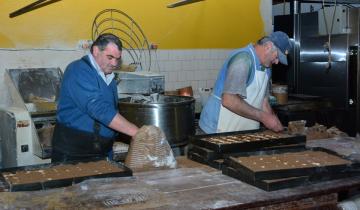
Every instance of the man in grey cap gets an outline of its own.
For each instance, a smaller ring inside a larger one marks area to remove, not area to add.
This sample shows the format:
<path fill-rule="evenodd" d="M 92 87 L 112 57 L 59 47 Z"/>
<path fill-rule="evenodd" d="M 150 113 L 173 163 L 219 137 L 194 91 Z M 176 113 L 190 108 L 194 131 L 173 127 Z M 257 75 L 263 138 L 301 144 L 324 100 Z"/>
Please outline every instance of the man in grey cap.
<path fill-rule="evenodd" d="M 288 36 L 284 32 L 278 31 L 259 39 L 256 44 L 250 44 L 246 47 L 234 51 L 225 62 L 217 78 L 213 91 L 201 113 L 199 124 L 201 129 L 206 133 L 217 133 L 234 131 L 258 129 L 261 123 L 267 128 L 276 132 L 283 130 L 283 126 L 277 117 L 273 112 L 268 102 L 269 88 L 269 81 L 271 74 L 271 65 L 281 63 L 287 66 L 287 54 L 291 47 L 291 43 Z"/>

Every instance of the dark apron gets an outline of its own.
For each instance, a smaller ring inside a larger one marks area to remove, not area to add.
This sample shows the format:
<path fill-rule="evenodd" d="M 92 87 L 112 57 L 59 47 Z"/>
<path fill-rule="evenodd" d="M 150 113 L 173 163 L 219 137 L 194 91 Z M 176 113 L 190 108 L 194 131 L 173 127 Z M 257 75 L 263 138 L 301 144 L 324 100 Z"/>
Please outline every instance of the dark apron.
<path fill-rule="evenodd" d="M 62 124 L 58 123 L 55 126 L 52 141 L 52 162 L 58 162 L 75 161 L 84 160 L 92 158 L 98 158 L 106 157 L 111 150 L 113 145 L 113 138 L 106 138 L 99 135 L 100 128 L 100 124 L 96 121 L 94 124 L 94 133 L 78 130 L 73 128 L 67 127 Z"/>

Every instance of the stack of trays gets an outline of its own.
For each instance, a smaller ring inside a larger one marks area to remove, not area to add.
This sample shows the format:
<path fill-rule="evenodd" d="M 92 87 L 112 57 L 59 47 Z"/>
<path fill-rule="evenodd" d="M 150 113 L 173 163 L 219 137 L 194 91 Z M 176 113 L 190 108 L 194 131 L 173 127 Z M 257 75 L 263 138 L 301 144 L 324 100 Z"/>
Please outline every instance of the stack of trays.
<path fill-rule="evenodd" d="M 233 156 L 245 152 L 263 150 L 279 149 L 284 148 L 305 148 L 306 138 L 304 135 L 291 135 L 284 133 L 275 133 L 268 130 L 252 130 L 250 131 L 245 131 L 224 133 L 192 136 L 190 139 L 190 149 L 188 153 L 188 157 L 193 160 L 208 165 L 217 169 L 222 169 L 224 159 L 230 156 Z"/>
<path fill-rule="evenodd" d="M 355 175 L 353 168 L 355 164 L 333 152 L 322 148 L 303 149 L 299 148 L 290 149 L 270 150 L 244 153 L 239 155 L 226 157 L 225 163 L 222 169 L 223 174 L 225 174 L 265 190 L 269 191 L 298 186 L 320 181 L 347 177 Z"/>
<path fill-rule="evenodd" d="M 132 176 L 132 171 L 121 163 L 109 161 L 105 159 L 88 159 L 90 160 L 79 162 L 70 162 L 58 164 L 43 164 L 23 167 L 9 168 L 0 170 L 0 185 L 4 186 L 3 190 L 12 191 L 21 191 L 42 190 L 52 188 L 63 187 L 78 183 L 84 180 L 92 178 L 119 177 L 128 176 Z"/>

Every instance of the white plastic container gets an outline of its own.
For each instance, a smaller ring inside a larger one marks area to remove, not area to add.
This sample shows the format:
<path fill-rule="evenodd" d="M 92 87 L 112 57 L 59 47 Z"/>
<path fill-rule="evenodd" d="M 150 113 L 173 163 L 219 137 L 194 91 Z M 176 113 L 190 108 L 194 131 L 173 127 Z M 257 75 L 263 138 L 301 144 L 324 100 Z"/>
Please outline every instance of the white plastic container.
<path fill-rule="evenodd" d="M 198 90 L 199 92 L 201 104 L 204 107 L 205 106 L 209 96 L 210 96 L 211 92 L 212 92 L 212 88 L 199 88 Z"/>

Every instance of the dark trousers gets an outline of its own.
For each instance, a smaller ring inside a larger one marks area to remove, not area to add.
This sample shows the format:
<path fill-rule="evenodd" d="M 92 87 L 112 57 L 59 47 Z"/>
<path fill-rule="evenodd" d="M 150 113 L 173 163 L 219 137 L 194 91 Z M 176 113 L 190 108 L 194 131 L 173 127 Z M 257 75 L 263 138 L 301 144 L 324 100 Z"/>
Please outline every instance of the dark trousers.
<path fill-rule="evenodd" d="M 112 151 L 113 142 L 113 138 L 108 138 L 102 137 L 94 133 L 87 132 L 78 130 L 73 128 L 67 127 L 59 123 L 55 125 L 52 141 L 52 162 L 61 162 L 74 161 L 87 160 L 93 158 L 102 158 L 107 157 L 108 153 Z"/>

